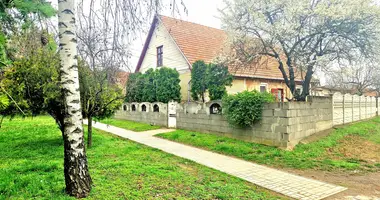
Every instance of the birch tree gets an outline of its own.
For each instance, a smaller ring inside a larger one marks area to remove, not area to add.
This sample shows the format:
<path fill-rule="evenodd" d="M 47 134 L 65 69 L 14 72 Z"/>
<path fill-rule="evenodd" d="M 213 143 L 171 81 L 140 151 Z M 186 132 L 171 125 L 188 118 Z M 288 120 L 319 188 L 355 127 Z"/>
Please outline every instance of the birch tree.
<path fill-rule="evenodd" d="M 147 21 L 150 21 L 153 15 L 161 11 L 164 5 L 162 0 L 144 0 L 136 1 L 114 0 L 83 0 L 78 3 L 77 21 L 78 51 L 81 58 L 89 68 L 88 75 L 94 78 L 91 80 L 92 86 L 87 88 L 82 97 L 86 101 L 82 103 L 84 110 L 85 117 L 89 119 L 88 134 L 88 144 L 90 147 L 92 135 L 92 117 L 99 117 L 103 115 L 101 105 L 114 109 L 118 108 L 110 105 L 121 100 L 120 95 L 109 95 L 112 94 L 110 85 L 115 85 L 116 79 L 123 67 L 130 71 L 128 60 L 131 56 L 129 48 L 140 32 L 144 30 Z M 179 12 L 178 6 L 172 6 L 173 13 Z M 181 0 L 176 3 L 181 3 L 186 13 L 186 8 Z M 176 5 L 175 0 L 172 0 L 170 5 Z M 102 102 L 106 100 L 110 102 Z"/>
<path fill-rule="evenodd" d="M 380 7 L 373 0 L 254 0 L 226 0 L 226 8 L 221 11 L 224 28 L 230 32 L 231 43 L 234 50 L 234 54 L 231 60 L 246 64 L 245 66 L 257 66 L 266 59 L 271 59 L 275 60 L 287 86 L 297 100 L 303 101 L 309 93 L 311 80 L 315 71 L 321 67 L 330 67 L 332 63 L 336 64 L 343 60 L 354 60 L 358 57 L 376 57 L 379 44 Z M 296 73 L 301 74 L 303 90 L 301 94 L 296 93 Z"/>
<path fill-rule="evenodd" d="M 88 196 L 91 189 L 91 183 L 92 181 L 88 169 L 87 159 L 85 149 L 83 133 L 82 120 L 79 85 L 77 59 L 77 44 L 75 22 L 75 0 L 58 0 L 58 15 L 60 46 L 59 52 L 60 56 L 60 71 L 61 85 L 64 97 L 64 119 L 63 123 L 64 157 L 64 169 L 66 188 L 66 192 L 70 195 L 79 198 Z"/>

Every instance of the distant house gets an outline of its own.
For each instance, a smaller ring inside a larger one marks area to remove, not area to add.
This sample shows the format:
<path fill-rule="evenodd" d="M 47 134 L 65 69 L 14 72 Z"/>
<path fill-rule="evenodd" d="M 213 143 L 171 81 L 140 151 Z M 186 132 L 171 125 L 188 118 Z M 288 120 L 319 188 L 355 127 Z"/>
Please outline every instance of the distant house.
<path fill-rule="evenodd" d="M 122 70 L 121 70 L 117 72 L 116 73 L 116 81 L 115 79 L 116 84 L 122 88 L 122 91 L 124 95 L 126 92 L 126 83 L 128 79 L 130 73 L 128 72 L 126 72 Z"/>
<path fill-rule="evenodd" d="M 136 72 L 144 72 L 151 68 L 155 69 L 163 66 L 176 69 L 180 74 L 182 99 L 185 101 L 190 99 L 190 84 L 192 64 L 198 60 L 202 60 L 208 63 L 212 62 L 220 55 L 227 46 L 227 35 L 225 31 L 160 15 L 156 15 L 152 23 L 145 44 L 142 51 L 136 68 Z M 292 98 L 292 94 L 284 82 L 283 76 L 278 68 L 278 63 L 273 59 L 269 59 L 260 66 L 255 66 L 248 69 L 234 69 L 230 68 L 230 73 L 234 75 L 234 80 L 231 87 L 227 87 L 227 92 L 231 94 L 247 90 L 254 90 L 271 92 L 276 96 L 278 100 L 283 100 L 286 98 Z M 301 90 L 302 79 L 297 74 L 296 78 L 297 88 Z"/>
<path fill-rule="evenodd" d="M 353 88 L 349 89 L 330 86 L 322 86 L 318 87 L 312 88 L 311 92 L 310 92 L 312 96 L 330 96 L 338 92 L 344 94 L 358 94 L 358 93 L 357 89 Z M 377 97 L 378 95 L 378 94 L 375 90 L 371 89 L 365 89 L 364 93 L 362 94 L 365 96 L 373 97 Z"/>

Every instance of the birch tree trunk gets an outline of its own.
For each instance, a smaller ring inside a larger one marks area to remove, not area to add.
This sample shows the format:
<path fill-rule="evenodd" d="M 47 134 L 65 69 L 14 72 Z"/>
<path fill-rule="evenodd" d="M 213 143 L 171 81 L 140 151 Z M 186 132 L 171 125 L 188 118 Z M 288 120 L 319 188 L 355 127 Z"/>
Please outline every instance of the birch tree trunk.
<path fill-rule="evenodd" d="M 64 151 L 64 169 L 66 188 L 66 192 L 70 195 L 79 198 L 87 197 L 90 193 L 92 181 L 88 170 L 87 159 L 85 149 L 83 133 L 79 85 L 77 59 L 77 46 L 74 9 L 75 7 L 75 0 L 58 0 L 58 14 L 60 45 L 60 71 L 61 81 L 65 104 L 65 112 L 63 129 Z"/>

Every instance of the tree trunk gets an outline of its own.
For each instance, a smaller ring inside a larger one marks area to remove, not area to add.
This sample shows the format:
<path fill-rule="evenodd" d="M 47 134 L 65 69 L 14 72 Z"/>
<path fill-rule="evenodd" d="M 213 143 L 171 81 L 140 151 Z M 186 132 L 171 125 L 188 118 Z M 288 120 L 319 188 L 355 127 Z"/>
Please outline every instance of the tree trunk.
<path fill-rule="evenodd" d="M 0 121 L 0 129 L 2 127 L 2 123 L 5 116 L 3 115 L 2 114 Z"/>
<path fill-rule="evenodd" d="M 87 145 L 89 149 L 92 145 L 92 116 L 88 116 L 88 134 Z"/>
<path fill-rule="evenodd" d="M 66 192 L 70 195 L 79 198 L 87 197 L 90 193 L 92 181 L 88 169 L 83 134 L 82 120 L 81 110 L 77 60 L 77 48 L 75 29 L 75 16 L 74 12 L 75 4 L 75 0 L 60 0 L 58 3 L 58 14 L 60 45 L 60 74 L 62 89 L 64 97 L 64 105 L 65 109 L 64 114 L 63 136 L 64 144 L 64 169 L 66 188 Z"/>
<path fill-rule="evenodd" d="M 306 73 L 305 79 L 302 86 L 303 88 L 303 90 L 301 94 L 297 99 L 299 101 L 306 101 L 306 97 L 309 95 L 310 91 L 310 85 L 313 73 L 313 67 L 311 66 L 309 66 Z"/>

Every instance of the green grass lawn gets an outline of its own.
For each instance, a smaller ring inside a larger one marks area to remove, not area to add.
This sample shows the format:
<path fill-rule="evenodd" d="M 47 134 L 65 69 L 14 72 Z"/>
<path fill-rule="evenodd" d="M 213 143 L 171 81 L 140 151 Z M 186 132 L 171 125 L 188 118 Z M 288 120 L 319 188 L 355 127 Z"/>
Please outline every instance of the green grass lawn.
<path fill-rule="evenodd" d="M 87 150 L 90 172 L 93 179 L 93 189 L 88 199 L 274 199 L 281 198 L 249 183 L 178 157 L 126 140 L 116 137 L 104 132 L 94 130 L 93 141 L 93 147 Z M 50 117 L 43 116 L 24 120 L 17 118 L 11 121 L 5 120 L 0 132 L 0 199 L 72 199 L 64 194 L 63 157 L 63 144 L 60 132 L 54 122 Z"/>
<path fill-rule="evenodd" d="M 159 126 L 153 125 L 136 122 L 124 120 L 108 118 L 108 119 L 99 120 L 99 122 L 107 124 L 121 128 L 138 132 L 152 130 L 158 129 L 161 127 Z"/>
<path fill-rule="evenodd" d="M 356 123 L 351 125 L 336 129 L 328 136 L 315 142 L 307 144 L 299 144 L 292 152 L 272 147 L 248 142 L 210 134 L 181 130 L 173 132 L 156 135 L 158 137 L 198 147 L 216 152 L 241 158 L 250 161 L 271 166 L 283 168 L 304 169 L 331 170 L 339 170 L 380 171 L 380 118 L 376 118 L 368 121 Z"/>

